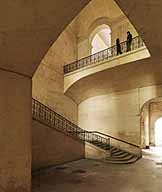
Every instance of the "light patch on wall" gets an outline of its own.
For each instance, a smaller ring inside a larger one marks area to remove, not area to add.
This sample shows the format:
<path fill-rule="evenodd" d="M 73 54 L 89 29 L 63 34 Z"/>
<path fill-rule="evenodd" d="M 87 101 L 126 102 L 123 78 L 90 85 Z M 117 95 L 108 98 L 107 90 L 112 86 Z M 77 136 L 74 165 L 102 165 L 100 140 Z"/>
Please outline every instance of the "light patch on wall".
<path fill-rule="evenodd" d="M 157 119 L 155 123 L 155 145 L 157 146 L 161 146 L 162 148 L 162 117 L 158 119 Z"/>
<path fill-rule="evenodd" d="M 91 53 L 94 54 L 105 49 L 106 49 L 111 46 L 111 32 L 110 28 L 106 27 L 107 28 L 101 29 L 101 30 L 97 32 L 92 41 L 92 48 Z"/>

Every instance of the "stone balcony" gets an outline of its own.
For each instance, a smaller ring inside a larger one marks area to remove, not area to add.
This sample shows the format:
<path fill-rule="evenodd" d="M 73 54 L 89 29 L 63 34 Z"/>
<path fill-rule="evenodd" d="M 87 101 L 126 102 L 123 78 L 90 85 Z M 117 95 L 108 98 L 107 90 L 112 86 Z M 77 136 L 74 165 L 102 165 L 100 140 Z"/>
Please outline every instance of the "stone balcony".
<path fill-rule="evenodd" d="M 64 74 L 64 92 L 66 92 L 76 81 L 80 80 L 80 79 L 98 72 L 112 68 L 122 65 L 130 63 L 150 57 L 150 54 L 148 50 L 144 44 L 140 47 L 128 52 L 123 52 L 123 54 L 119 55 L 115 55 L 107 58 L 107 59 L 104 58 L 101 62 L 99 58 L 98 62 L 94 62 L 91 64 L 84 66 L 80 68 Z"/>

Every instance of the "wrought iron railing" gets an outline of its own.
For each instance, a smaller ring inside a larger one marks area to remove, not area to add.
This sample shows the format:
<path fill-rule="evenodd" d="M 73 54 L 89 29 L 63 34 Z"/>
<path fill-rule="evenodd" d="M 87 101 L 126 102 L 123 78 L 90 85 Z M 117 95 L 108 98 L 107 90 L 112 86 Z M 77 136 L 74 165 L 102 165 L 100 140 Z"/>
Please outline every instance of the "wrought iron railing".
<path fill-rule="evenodd" d="M 110 153 L 111 151 L 111 146 L 113 146 L 114 141 L 121 145 L 121 143 L 125 145 L 125 146 L 122 147 L 124 148 L 126 147 L 128 151 L 128 147 L 129 147 L 131 151 L 135 151 L 132 153 L 136 154 L 140 159 L 142 156 L 142 152 L 141 147 L 135 144 L 129 142 L 122 139 L 117 138 L 110 135 L 106 134 L 96 131 L 89 131 L 89 133 L 92 133 L 98 135 L 102 135 L 102 137 L 105 137 L 110 139 L 109 143 L 110 147 Z"/>
<path fill-rule="evenodd" d="M 67 119 L 54 111 L 46 106 L 35 99 L 32 99 L 32 115 L 33 119 L 37 120 L 46 125 L 50 127 L 58 130 L 68 134 L 69 135 L 84 142 L 86 141 L 93 144 L 96 142 L 99 144 L 105 144 L 106 146 L 110 146 L 110 139 L 91 132 L 87 131 L 84 130 Z M 108 149 L 108 148 L 109 147 L 105 148 Z"/>
<path fill-rule="evenodd" d="M 86 67 L 90 65 L 97 64 L 95 63 L 106 61 L 116 56 L 117 56 L 117 49 L 116 45 L 111 47 L 94 54 L 76 61 L 73 62 L 64 66 L 64 74 L 66 74 L 82 68 Z M 140 36 L 137 36 L 132 39 L 131 47 L 131 51 L 135 50 L 144 46 L 144 43 Z M 127 41 L 123 41 L 125 42 L 120 43 L 121 47 L 121 50 L 122 54 L 127 52 Z"/>
<path fill-rule="evenodd" d="M 109 150 L 109 148 L 111 152 L 111 148 L 112 140 L 114 140 L 132 146 L 138 150 L 137 153 L 138 156 L 141 157 L 141 150 L 140 146 L 130 143 L 103 133 L 96 131 L 87 131 L 81 128 L 70 121 L 64 117 L 54 111 L 48 107 L 41 103 L 35 99 L 32 99 L 32 115 L 33 119 L 37 120 L 46 125 L 52 128 L 65 133 L 83 142 L 87 142 L 93 144 L 102 148 L 105 150 Z"/>

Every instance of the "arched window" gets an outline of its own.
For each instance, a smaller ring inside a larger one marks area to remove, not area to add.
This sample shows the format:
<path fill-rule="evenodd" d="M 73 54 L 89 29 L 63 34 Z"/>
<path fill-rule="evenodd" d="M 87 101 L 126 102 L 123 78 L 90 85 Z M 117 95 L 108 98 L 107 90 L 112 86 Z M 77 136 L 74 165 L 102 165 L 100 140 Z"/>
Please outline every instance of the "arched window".
<path fill-rule="evenodd" d="M 156 120 L 155 125 L 155 145 L 157 146 L 161 146 L 162 148 L 162 117 L 160 117 L 160 118 Z"/>
<path fill-rule="evenodd" d="M 109 26 L 105 24 L 103 24 L 99 26 L 92 32 L 91 37 L 91 54 L 94 54 L 105 49 L 106 49 L 111 46 L 111 30 Z"/>

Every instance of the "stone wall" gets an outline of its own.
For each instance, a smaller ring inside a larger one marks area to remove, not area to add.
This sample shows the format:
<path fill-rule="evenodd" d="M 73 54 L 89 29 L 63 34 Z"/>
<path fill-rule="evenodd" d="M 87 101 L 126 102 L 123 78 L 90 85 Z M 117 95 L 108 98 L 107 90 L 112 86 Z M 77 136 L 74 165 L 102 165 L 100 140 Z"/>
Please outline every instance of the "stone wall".
<path fill-rule="evenodd" d="M 45 167 L 52 166 L 75 160 L 81 159 L 84 158 L 85 149 L 84 148 L 84 144 L 78 141 L 69 136 L 68 136 L 63 133 L 49 127 L 33 119 L 32 124 L 32 170 L 36 170 Z"/>
<path fill-rule="evenodd" d="M 56 42 L 56 43 L 52 45 L 52 46 L 42 61 L 33 78 L 33 92 L 32 94 L 34 98 L 35 98 L 44 104 L 48 106 L 69 119 L 74 122 L 77 123 L 77 106 L 72 100 L 65 96 L 63 92 L 64 88 L 63 65 L 73 61 L 74 60 L 76 60 L 77 56 L 77 51 L 76 46 L 77 48 L 76 40 L 72 30 L 73 28 L 75 28 L 70 25 L 60 36 Z"/>
<path fill-rule="evenodd" d="M 131 142 L 136 143 L 138 144 L 140 139 L 139 137 L 140 131 L 139 118 L 140 118 L 138 114 L 140 110 L 139 105 L 138 94 L 138 90 L 134 89 L 136 90 L 132 90 L 121 92 L 116 93 L 109 95 L 103 95 L 95 97 L 90 98 L 83 102 L 79 105 L 79 126 L 89 130 L 94 130 L 114 136 Z"/>
<path fill-rule="evenodd" d="M 140 116 L 140 112 L 142 107 L 145 102 L 151 99 L 162 95 L 162 86 L 152 86 L 119 92 L 106 95 L 102 95 L 90 98 L 82 102 L 79 106 L 79 126 L 85 129 L 90 130 L 96 130 L 113 136 L 130 142 L 139 145 L 141 142 Z"/>
<path fill-rule="evenodd" d="M 120 40 L 120 42 L 126 41 L 127 35 L 127 31 L 130 31 L 133 37 L 139 36 L 138 35 L 138 34 L 134 27 L 127 18 L 127 17 L 124 16 L 120 18 L 119 19 L 112 23 L 111 27 L 112 31 L 111 36 L 112 34 L 112 45 L 115 45 L 116 43 L 116 38 L 119 38 Z"/>
<path fill-rule="evenodd" d="M 31 185 L 31 79 L 23 76 L 16 73 L 0 70 L 0 85 L 1 89 L 0 100 L 0 149 L 1 153 L 0 164 L 0 192 L 29 192 Z"/>

